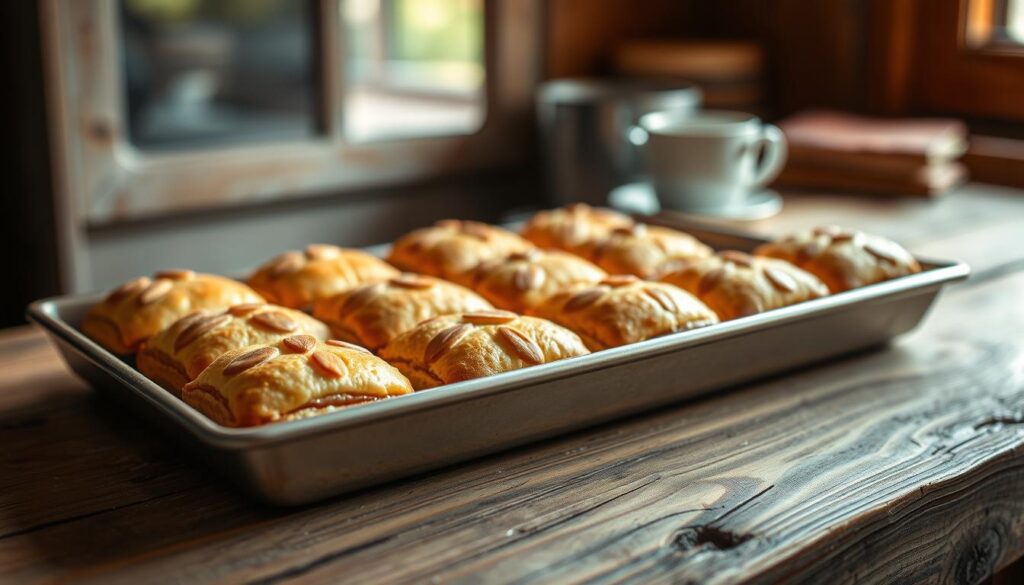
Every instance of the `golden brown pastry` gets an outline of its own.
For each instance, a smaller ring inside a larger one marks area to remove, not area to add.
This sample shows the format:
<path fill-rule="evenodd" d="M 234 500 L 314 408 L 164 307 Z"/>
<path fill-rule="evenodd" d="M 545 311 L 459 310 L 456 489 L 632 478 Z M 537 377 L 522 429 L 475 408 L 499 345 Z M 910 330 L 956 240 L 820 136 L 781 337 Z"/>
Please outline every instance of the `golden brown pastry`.
<path fill-rule="evenodd" d="M 582 254 L 610 274 L 630 274 L 643 278 L 651 278 L 661 271 L 662 267 L 668 262 L 708 256 L 712 253 L 711 249 L 689 234 L 667 228 L 637 224 L 631 228 L 616 229 L 605 239 L 584 246 Z"/>
<path fill-rule="evenodd" d="M 532 250 L 527 252 L 514 254 L 504 259 L 484 263 L 472 273 L 472 288 L 499 308 L 522 313 L 535 306 L 552 294 L 572 285 L 584 283 L 595 284 L 607 276 L 605 272 L 586 260 L 565 252 L 554 250 L 548 251 Z"/>
<path fill-rule="evenodd" d="M 635 223 L 630 217 L 606 208 L 595 208 L 582 203 L 576 203 L 561 208 L 539 212 L 532 216 L 521 230 L 522 236 L 541 248 L 562 250 L 577 254 L 582 252 L 583 246 L 605 238 L 616 228 L 630 228 Z"/>
<path fill-rule="evenodd" d="M 473 221 L 441 220 L 433 226 L 412 231 L 395 242 L 387 260 L 402 270 L 435 276 L 464 283 L 466 274 L 483 262 L 530 249 L 534 246 L 509 230 Z"/>
<path fill-rule="evenodd" d="M 531 313 L 549 319 L 574 331 L 581 337 L 591 352 L 640 341 L 676 332 L 690 330 L 719 322 L 714 312 L 692 295 L 672 285 L 664 283 L 643 281 L 631 275 L 614 275 L 593 286 L 584 285 L 572 287 L 549 298 Z"/>
<path fill-rule="evenodd" d="M 153 336 L 142 345 L 137 356 L 137 366 L 142 373 L 177 395 L 186 383 L 194 379 L 219 356 L 231 350 L 258 344 L 272 344 L 290 335 L 307 334 L 324 341 L 330 337 L 327 326 L 302 312 L 268 304 L 250 303 L 232 306 L 225 311 L 199 311 L 185 317 Z"/>
<path fill-rule="evenodd" d="M 524 317 L 505 311 L 480 311 L 469 313 L 447 315 L 428 320 L 393 340 L 381 350 L 379 355 L 400 369 L 410 380 L 417 390 L 473 379 L 589 353 L 579 337 L 570 331 L 543 319 Z"/>
<path fill-rule="evenodd" d="M 755 251 L 757 255 L 778 258 L 791 263 L 815 275 L 824 282 L 832 293 L 836 293 L 910 274 L 920 272 L 922 267 L 913 256 L 899 244 L 882 237 L 836 226 L 827 226 L 797 233 L 758 247 Z"/>
<path fill-rule="evenodd" d="M 184 386 L 182 396 L 184 401 L 220 424 L 233 427 L 250 426 L 309 417 L 356 405 L 413 392 L 408 380 L 395 368 L 363 348 L 341 341 L 322 342 L 310 335 L 295 335 L 283 339 L 274 344 L 256 345 L 233 350 L 222 355 L 193 381 Z"/>
<path fill-rule="evenodd" d="M 677 286 L 693 294 L 708 306 L 724 321 L 798 303 L 828 295 L 828 289 L 817 277 L 783 260 L 765 257 L 757 257 L 737 251 L 724 251 L 710 257 L 686 261 L 661 276 L 660 280 Z"/>
<path fill-rule="evenodd" d="M 361 345 L 375 351 L 398 335 L 412 328 L 422 321 L 439 315 L 491 309 L 492 305 L 475 293 L 461 286 L 433 277 L 407 273 L 384 282 L 366 285 L 318 302 L 314 305 L 314 315 L 329 324 L 335 337 Z"/>
<path fill-rule="evenodd" d="M 155 274 L 152 278 L 141 277 L 124 284 L 114 290 L 101 302 L 90 309 L 82 324 L 83 332 L 111 351 L 122 356 L 135 352 L 142 342 L 186 315 L 202 309 L 221 309 L 238 304 L 265 301 L 261 296 L 244 284 L 224 277 L 185 270 L 166 270 Z"/>
<path fill-rule="evenodd" d="M 276 257 L 255 271 L 249 278 L 249 284 L 272 303 L 296 309 L 307 309 L 318 299 L 328 297 L 370 282 L 374 282 L 397 276 L 400 272 L 380 259 L 361 250 L 342 248 L 332 245 L 314 244 L 306 247 L 303 252 L 289 251 Z"/>

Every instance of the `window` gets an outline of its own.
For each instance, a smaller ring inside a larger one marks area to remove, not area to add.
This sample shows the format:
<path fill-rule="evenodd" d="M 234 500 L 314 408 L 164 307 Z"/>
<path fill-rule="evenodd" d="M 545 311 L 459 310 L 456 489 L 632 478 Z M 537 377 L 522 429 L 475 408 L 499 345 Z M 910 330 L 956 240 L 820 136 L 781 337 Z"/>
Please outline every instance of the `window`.
<path fill-rule="evenodd" d="M 339 0 L 343 6 L 342 11 L 347 39 L 345 69 L 345 133 L 353 142 L 401 137 L 473 133 L 482 125 L 485 112 L 484 76 L 483 0 Z"/>
<path fill-rule="evenodd" d="M 42 7 L 52 137 L 57 165 L 56 187 L 83 226 L 94 226 L 183 211 L 401 184 L 434 176 L 515 164 L 529 158 L 533 94 L 540 72 L 541 3 L 535 0 L 43 0 Z"/>

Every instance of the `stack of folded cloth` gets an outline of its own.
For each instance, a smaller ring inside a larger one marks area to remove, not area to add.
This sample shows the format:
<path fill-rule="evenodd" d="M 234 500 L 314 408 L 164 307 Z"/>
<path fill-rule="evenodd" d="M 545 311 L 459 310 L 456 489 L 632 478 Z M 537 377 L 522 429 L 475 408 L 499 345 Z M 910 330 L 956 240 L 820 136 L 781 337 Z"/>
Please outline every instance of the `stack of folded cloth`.
<path fill-rule="evenodd" d="M 779 123 L 789 142 L 789 155 L 786 167 L 775 182 L 776 187 L 931 197 L 962 183 L 966 178 L 966 169 L 958 160 L 967 148 L 967 131 L 962 122 L 950 119 L 888 119 L 870 118 L 834 112 L 819 111 L 798 114 Z"/>

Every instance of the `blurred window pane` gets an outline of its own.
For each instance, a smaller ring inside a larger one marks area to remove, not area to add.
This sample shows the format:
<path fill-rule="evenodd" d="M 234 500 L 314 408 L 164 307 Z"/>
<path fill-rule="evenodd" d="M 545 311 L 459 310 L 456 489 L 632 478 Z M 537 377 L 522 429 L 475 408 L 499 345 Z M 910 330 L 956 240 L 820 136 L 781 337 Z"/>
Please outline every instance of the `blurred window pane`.
<path fill-rule="evenodd" d="M 316 0 L 120 0 L 123 61 L 129 135 L 134 146 L 143 149 L 164 149 L 302 138 L 322 133 L 319 80 L 316 64 Z"/>
<path fill-rule="evenodd" d="M 347 38 L 345 61 L 346 82 L 344 124 L 346 137 L 356 142 L 395 138 L 471 134 L 481 127 L 486 113 L 484 55 L 484 0 L 338 0 Z"/>
<path fill-rule="evenodd" d="M 1024 44 L 1024 0 L 971 0 L 967 7 L 965 26 L 967 45 L 973 48 L 1009 48 Z"/>

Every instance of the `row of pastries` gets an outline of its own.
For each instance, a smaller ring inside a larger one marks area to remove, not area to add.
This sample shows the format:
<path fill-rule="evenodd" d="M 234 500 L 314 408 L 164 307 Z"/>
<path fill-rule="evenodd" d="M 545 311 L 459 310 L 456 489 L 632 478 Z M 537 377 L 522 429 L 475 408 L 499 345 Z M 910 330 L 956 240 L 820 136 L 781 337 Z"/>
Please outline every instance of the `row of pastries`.
<path fill-rule="evenodd" d="M 789 305 L 919 271 L 921 267 L 905 249 L 884 238 L 834 226 L 789 235 L 748 253 L 733 250 L 715 251 L 687 233 L 640 223 L 617 212 L 579 204 L 535 214 L 518 233 L 473 221 L 445 220 L 409 233 L 394 243 L 385 261 L 360 250 L 317 244 L 279 255 L 258 268 L 245 282 L 186 270 L 168 270 L 122 284 L 88 312 L 82 331 L 115 354 L 134 357 L 138 370 L 210 418 L 225 426 L 251 426 L 306 417 L 442 385 L 568 358 Z"/>

